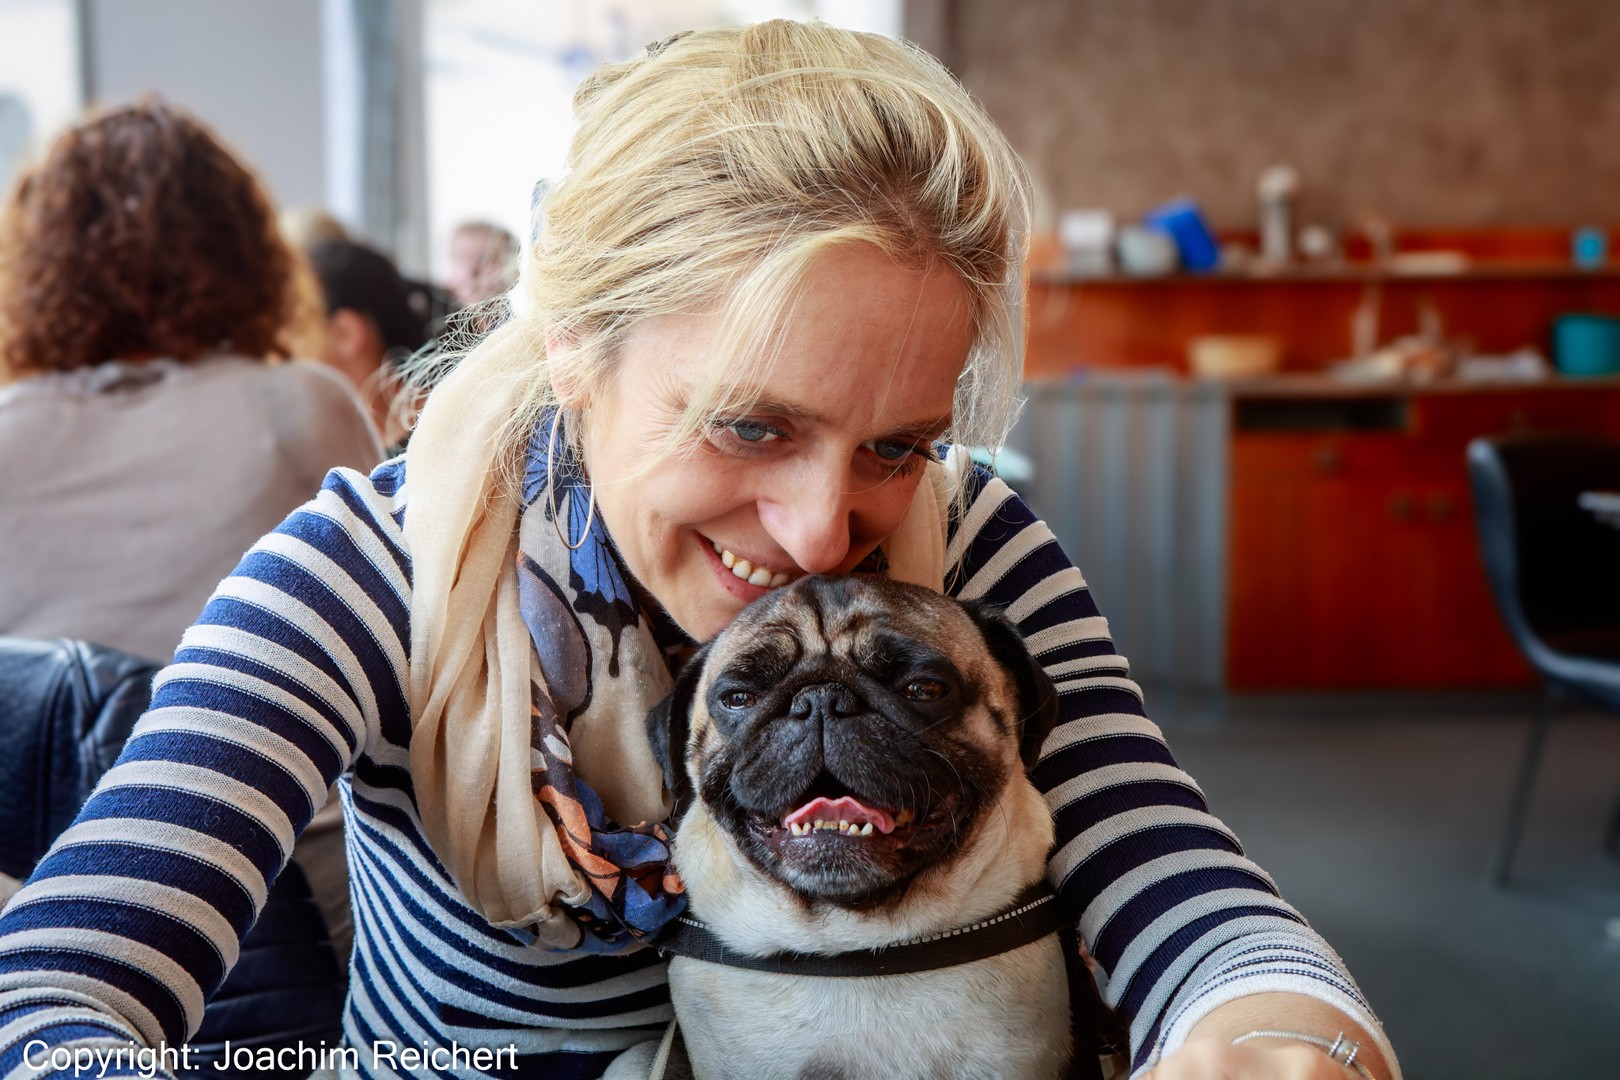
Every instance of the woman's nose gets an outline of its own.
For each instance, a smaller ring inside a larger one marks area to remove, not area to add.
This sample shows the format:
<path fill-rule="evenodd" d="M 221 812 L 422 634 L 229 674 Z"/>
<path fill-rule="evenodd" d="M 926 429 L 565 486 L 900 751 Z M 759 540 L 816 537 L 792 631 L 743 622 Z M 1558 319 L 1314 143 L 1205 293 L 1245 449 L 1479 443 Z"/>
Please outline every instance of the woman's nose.
<path fill-rule="evenodd" d="M 819 469 L 811 476 L 801 476 L 775 499 L 759 501 L 758 508 L 761 523 L 773 538 L 803 571 L 810 573 L 831 573 L 840 569 L 851 548 L 851 499 L 845 492 L 847 476 L 840 470 Z"/>

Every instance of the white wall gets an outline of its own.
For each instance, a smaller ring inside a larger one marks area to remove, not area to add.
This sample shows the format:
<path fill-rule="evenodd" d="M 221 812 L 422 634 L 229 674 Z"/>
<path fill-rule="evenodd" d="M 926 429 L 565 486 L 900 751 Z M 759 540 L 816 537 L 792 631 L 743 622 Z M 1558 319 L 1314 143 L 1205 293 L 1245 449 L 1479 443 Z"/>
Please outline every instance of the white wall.
<path fill-rule="evenodd" d="M 325 202 L 325 166 L 321 0 L 87 0 L 88 87 L 94 105 L 125 104 L 152 90 L 200 116 L 259 173 L 279 207 Z"/>

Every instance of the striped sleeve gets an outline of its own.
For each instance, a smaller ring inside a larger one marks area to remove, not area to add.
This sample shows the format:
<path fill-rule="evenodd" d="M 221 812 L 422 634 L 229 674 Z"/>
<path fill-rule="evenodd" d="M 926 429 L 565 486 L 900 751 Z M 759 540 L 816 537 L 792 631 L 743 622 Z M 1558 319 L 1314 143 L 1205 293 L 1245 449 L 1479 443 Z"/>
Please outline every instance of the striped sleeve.
<path fill-rule="evenodd" d="M 1058 690 L 1061 716 L 1030 776 L 1049 802 L 1057 830 L 1049 876 L 1106 976 L 1105 998 L 1130 1025 L 1134 1071 L 1144 1070 L 1180 1045 L 1196 1022 L 1221 1003 L 1256 993 L 1287 991 L 1315 997 L 1358 1019 L 1378 1040 L 1388 1062 L 1395 1059 L 1368 1004 L 1334 952 L 1279 895 L 1271 879 L 1245 855 L 1235 835 L 1210 813 L 1198 784 L 1178 767 L 1158 728 L 1146 718 L 1142 691 L 1132 680 L 1082 577 L 1049 530 L 1002 481 L 980 470 L 970 480 L 970 495 L 953 521 L 946 554 L 947 580 L 953 596 L 990 602 L 1015 622 Z"/>
<path fill-rule="evenodd" d="M 146 1047 L 178 1048 L 200 1022 L 207 998 L 220 986 L 297 837 L 324 801 L 330 784 L 353 765 L 370 732 L 406 725 L 409 566 L 401 559 L 389 465 L 369 479 L 345 470 L 331 473 L 318 496 L 255 546 L 217 590 L 155 683 L 152 705 L 72 826 L 62 834 L 0 917 L 0 1076 L 39 1076 L 44 1046 L 95 1054 L 137 1041 Z M 151 1076 L 153 1063 L 124 1055 L 97 1060 L 91 1074 Z"/>

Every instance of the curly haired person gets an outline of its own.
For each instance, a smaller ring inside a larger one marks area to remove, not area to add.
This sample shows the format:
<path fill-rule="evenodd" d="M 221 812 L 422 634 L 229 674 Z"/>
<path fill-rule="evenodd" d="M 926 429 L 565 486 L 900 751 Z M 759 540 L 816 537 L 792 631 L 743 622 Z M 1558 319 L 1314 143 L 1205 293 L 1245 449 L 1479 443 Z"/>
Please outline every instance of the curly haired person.
<path fill-rule="evenodd" d="M 71 636 L 166 661 L 217 585 L 251 544 L 316 492 L 330 467 L 369 469 L 382 459 L 376 437 L 343 381 L 317 365 L 284 363 L 302 326 L 293 256 L 280 237 L 271 205 L 252 175 L 197 122 L 158 101 L 106 113 L 65 133 L 40 165 L 22 177 L 0 223 L 0 516 L 0 634 L 29 637 Z"/>

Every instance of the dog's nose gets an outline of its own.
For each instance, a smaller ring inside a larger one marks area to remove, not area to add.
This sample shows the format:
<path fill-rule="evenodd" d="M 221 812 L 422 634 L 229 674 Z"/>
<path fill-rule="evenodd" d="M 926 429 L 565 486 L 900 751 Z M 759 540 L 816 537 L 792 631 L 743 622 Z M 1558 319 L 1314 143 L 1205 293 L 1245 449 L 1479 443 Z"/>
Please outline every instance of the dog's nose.
<path fill-rule="evenodd" d="M 862 701 L 848 687 L 840 683 L 824 683 L 805 687 L 796 694 L 791 704 L 790 713 L 795 718 L 805 720 L 816 718 L 824 720 L 855 715 L 863 711 Z"/>

